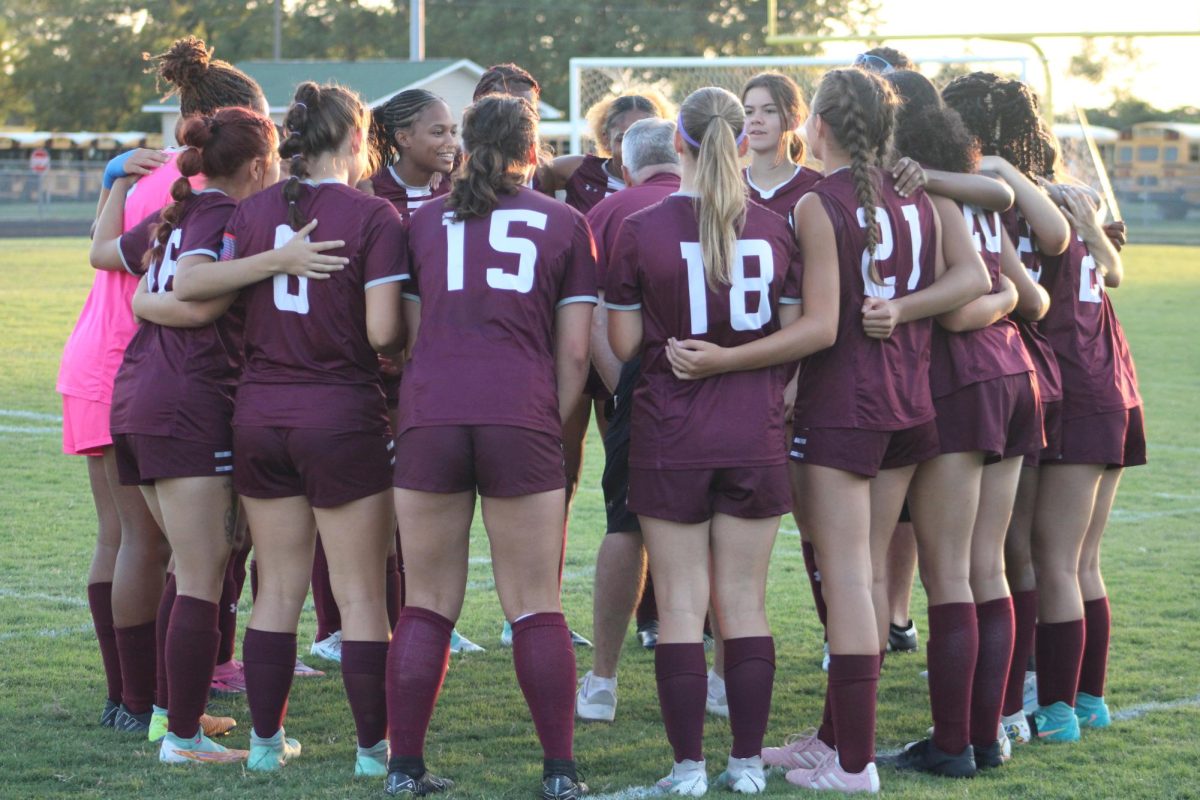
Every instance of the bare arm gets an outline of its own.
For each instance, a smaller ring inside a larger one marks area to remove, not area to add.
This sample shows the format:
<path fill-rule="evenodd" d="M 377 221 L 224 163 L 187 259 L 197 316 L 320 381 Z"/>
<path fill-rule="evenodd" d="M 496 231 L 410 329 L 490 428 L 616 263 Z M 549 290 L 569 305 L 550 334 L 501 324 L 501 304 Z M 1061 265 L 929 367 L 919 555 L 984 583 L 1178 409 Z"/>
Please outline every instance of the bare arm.
<path fill-rule="evenodd" d="M 588 369 L 592 307 L 590 303 L 576 302 L 559 307 L 556 312 L 555 323 L 555 354 L 556 380 L 558 392 L 560 421 L 564 424 L 577 404 L 586 384 Z"/>
<path fill-rule="evenodd" d="M 420 300 L 413 296 L 403 296 L 403 309 L 402 314 L 406 331 L 405 339 L 406 345 L 405 360 L 411 359 L 413 350 L 417 340 L 420 324 L 420 317 L 421 307 Z"/>
<path fill-rule="evenodd" d="M 983 295 L 956 309 L 938 316 L 937 321 L 940 326 L 951 332 L 963 332 L 983 329 L 1002 319 L 1017 306 L 1018 294 L 1015 286 L 1012 281 L 1002 275 L 1000 291 Z"/>
<path fill-rule="evenodd" d="M 951 198 L 966 204 L 977 206 L 988 210 L 1004 212 L 1011 208 L 1015 199 L 1014 191 L 1003 181 L 984 175 L 926 170 L 928 181 L 925 188 L 927 192 Z"/>
<path fill-rule="evenodd" d="M 406 330 L 402 309 L 401 284 L 398 280 L 369 287 L 365 291 L 365 314 L 368 339 L 371 345 L 378 353 L 388 357 L 394 357 L 403 352 Z"/>
<path fill-rule="evenodd" d="M 624 362 L 629 361 L 638 354 L 642 344 L 643 336 L 643 323 L 641 309 L 629 310 L 617 310 L 608 306 L 607 313 L 608 340 L 615 357 Z"/>
<path fill-rule="evenodd" d="M 127 194 L 133 183 L 131 178 L 121 178 L 114 182 L 112 189 L 107 191 L 107 197 L 102 193 L 103 202 L 93 229 L 93 236 L 89 253 L 89 261 L 93 268 L 101 270 L 116 271 L 124 271 L 124 264 L 120 255 L 119 240 L 123 232 L 125 200 Z"/>
<path fill-rule="evenodd" d="M 608 340 L 607 310 L 603 301 L 604 292 L 600 290 L 599 295 L 600 301 L 593 310 L 591 333 L 591 360 L 602 381 L 611 393 L 615 390 L 619 380 L 622 363 L 613 352 Z"/>
<path fill-rule="evenodd" d="M 1014 246 L 1006 231 L 1001 230 L 1001 267 L 1002 275 L 1011 281 L 1015 286 L 1018 296 L 1016 311 L 1021 317 L 1031 321 L 1040 320 L 1047 312 L 1051 301 L 1046 290 L 1032 278 L 1022 263 Z"/>
<path fill-rule="evenodd" d="M 1015 202 L 1021 213 L 1026 219 L 1042 253 L 1049 255 L 1058 255 L 1065 251 L 1069 243 L 1070 229 L 1054 202 L 1046 193 L 1006 160 L 998 156 L 983 156 L 979 169 L 996 173 L 1014 190 Z"/>
<path fill-rule="evenodd" d="M 228 309 L 237 297 L 235 292 L 216 299 L 198 302 L 188 302 L 179 300 L 173 292 L 153 293 L 147 291 L 145 278 L 143 278 L 133 298 L 132 308 L 134 314 L 138 319 L 169 327 L 186 328 L 197 328 L 205 326 L 219 319 Z"/>
<path fill-rule="evenodd" d="M 1072 226 L 1084 240 L 1102 276 L 1106 287 L 1115 288 L 1119 286 L 1123 277 L 1123 262 L 1118 252 L 1102 226 L 1099 207 L 1094 203 L 1090 194 L 1078 187 L 1059 186 L 1064 203 L 1064 213 Z"/>

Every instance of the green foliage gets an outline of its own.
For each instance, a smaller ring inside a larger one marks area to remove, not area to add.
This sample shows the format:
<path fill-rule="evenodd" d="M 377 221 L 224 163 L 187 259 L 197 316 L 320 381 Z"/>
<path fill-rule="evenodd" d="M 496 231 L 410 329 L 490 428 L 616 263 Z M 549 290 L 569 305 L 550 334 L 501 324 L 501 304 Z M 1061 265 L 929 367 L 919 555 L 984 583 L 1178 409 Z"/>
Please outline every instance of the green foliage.
<path fill-rule="evenodd" d="M 1170 110 L 1162 110 L 1139 98 L 1124 94 L 1119 96 L 1109 108 L 1087 110 L 1088 121 L 1092 124 L 1109 127 L 1120 130 L 1127 129 L 1135 123 L 1157 121 L 1200 122 L 1200 106 L 1185 106 Z"/>

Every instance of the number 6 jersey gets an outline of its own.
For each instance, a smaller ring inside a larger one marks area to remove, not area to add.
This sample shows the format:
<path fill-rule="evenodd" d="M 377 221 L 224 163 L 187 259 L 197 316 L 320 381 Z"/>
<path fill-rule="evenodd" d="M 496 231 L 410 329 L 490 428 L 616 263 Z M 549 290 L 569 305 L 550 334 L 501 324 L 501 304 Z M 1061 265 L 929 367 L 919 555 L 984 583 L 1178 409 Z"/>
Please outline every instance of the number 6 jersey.
<path fill-rule="evenodd" d="M 585 218 L 572 208 L 521 186 L 512 194 L 500 194 L 495 208 L 486 216 L 456 222 L 443 197 L 429 202 L 411 216 L 408 233 L 412 275 L 404 290 L 407 298 L 420 301 L 420 329 L 401 386 L 397 436 L 410 428 L 438 425 L 508 425 L 561 436 L 553 341 L 557 308 L 574 302 L 596 303 L 594 245 Z"/>
<path fill-rule="evenodd" d="M 802 268 L 790 228 L 784 218 L 752 202 L 747 203 L 746 219 L 730 269 L 730 282 L 713 289 L 707 284 L 701 250 L 695 195 L 675 194 L 625 219 L 608 263 L 605 304 L 616 311 L 641 309 L 643 322 L 642 374 L 634 393 L 630 464 L 635 467 L 689 469 L 785 464 L 782 392 L 788 376 L 784 367 L 727 373 L 695 381 L 682 381 L 673 376 L 665 351 L 668 338 L 699 339 L 730 348 L 765 337 L 779 329 L 777 309 L 780 302 L 799 303 Z"/>

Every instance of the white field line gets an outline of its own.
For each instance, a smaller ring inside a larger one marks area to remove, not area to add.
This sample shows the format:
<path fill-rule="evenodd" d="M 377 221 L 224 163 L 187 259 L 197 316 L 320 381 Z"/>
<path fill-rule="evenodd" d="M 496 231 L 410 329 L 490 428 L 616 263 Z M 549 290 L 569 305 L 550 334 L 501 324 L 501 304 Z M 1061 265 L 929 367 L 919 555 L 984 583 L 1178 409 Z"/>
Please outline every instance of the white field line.
<path fill-rule="evenodd" d="M 34 631 L 16 631 L 0 633 L 0 642 L 16 639 L 35 638 L 55 638 L 93 632 L 93 627 L 90 623 L 69 628 L 49 629 L 41 629 Z"/>
<path fill-rule="evenodd" d="M 0 587 L 0 599 L 10 599 L 43 602 L 82 608 L 87 608 L 89 605 L 87 600 L 79 597 L 46 594 L 42 593 L 26 593 Z"/>
<path fill-rule="evenodd" d="M 58 415 L 14 409 L 6 409 L 0 408 L 0 417 L 10 417 L 20 419 L 62 423 L 62 417 Z"/>
<path fill-rule="evenodd" d="M 58 435 L 62 433 L 61 428 L 55 427 L 31 427 L 0 425 L 0 434 L 35 435 Z"/>
<path fill-rule="evenodd" d="M 1195 506 L 1153 511 L 1131 511 L 1117 508 L 1110 513 L 1110 521 L 1125 522 L 1139 522 L 1163 517 L 1200 514 L 1200 506 Z"/>
<path fill-rule="evenodd" d="M 1168 701 L 1151 701 L 1120 709 L 1111 714 L 1111 718 L 1116 721 L 1122 721 L 1136 719 L 1152 712 L 1185 708 L 1200 707 L 1200 693 L 1191 697 Z"/>
<path fill-rule="evenodd" d="M 591 795 L 591 800 L 634 800 L 659 795 L 656 787 L 650 786 L 643 786 L 639 787 L 631 787 L 612 793 L 600 795 Z"/>

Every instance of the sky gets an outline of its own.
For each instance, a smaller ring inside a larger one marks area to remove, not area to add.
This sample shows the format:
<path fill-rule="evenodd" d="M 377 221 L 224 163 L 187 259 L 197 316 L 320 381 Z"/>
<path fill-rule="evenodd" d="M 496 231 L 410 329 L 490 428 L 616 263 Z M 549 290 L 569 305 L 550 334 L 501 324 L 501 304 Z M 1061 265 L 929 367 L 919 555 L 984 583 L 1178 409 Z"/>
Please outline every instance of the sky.
<path fill-rule="evenodd" d="M 1157 0 L 1091 0 L 1085 4 L 1060 0 L 1003 0 L 994 4 L 954 0 L 879 0 L 879 34 L 961 33 L 986 31 L 1000 33 L 1134 31 L 1189 31 L 1200 34 L 1200 3 Z M 1200 36 L 1189 38 L 1144 38 L 1132 40 L 1138 56 L 1133 63 L 1119 55 L 1100 86 L 1067 75 L 1071 57 L 1081 52 L 1084 43 L 1078 39 L 1046 39 L 1039 41 L 1050 59 L 1056 107 L 1074 102 L 1084 107 L 1102 107 L 1111 104 L 1115 88 L 1122 88 L 1158 107 L 1169 109 L 1185 105 L 1200 106 L 1200 81 L 1194 80 L 1200 65 Z M 1040 89 L 1043 83 L 1041 67 L 1030 49 L 1021 45 L 977 40 L 967 42 L 926 40 L 898 42 L 894 45 L 913 56 L 959 55 L 967 48 L 982 55 L 1029 55 L 1029 81 Z M 1094 46 L 1098 55 L 1110 55 L 1119 40 L 1097 39 Z M 825 52 L 837 56 L 858 46 L 829 44 Z M 987 26 L 980 25 L 982 11 Z"/>

